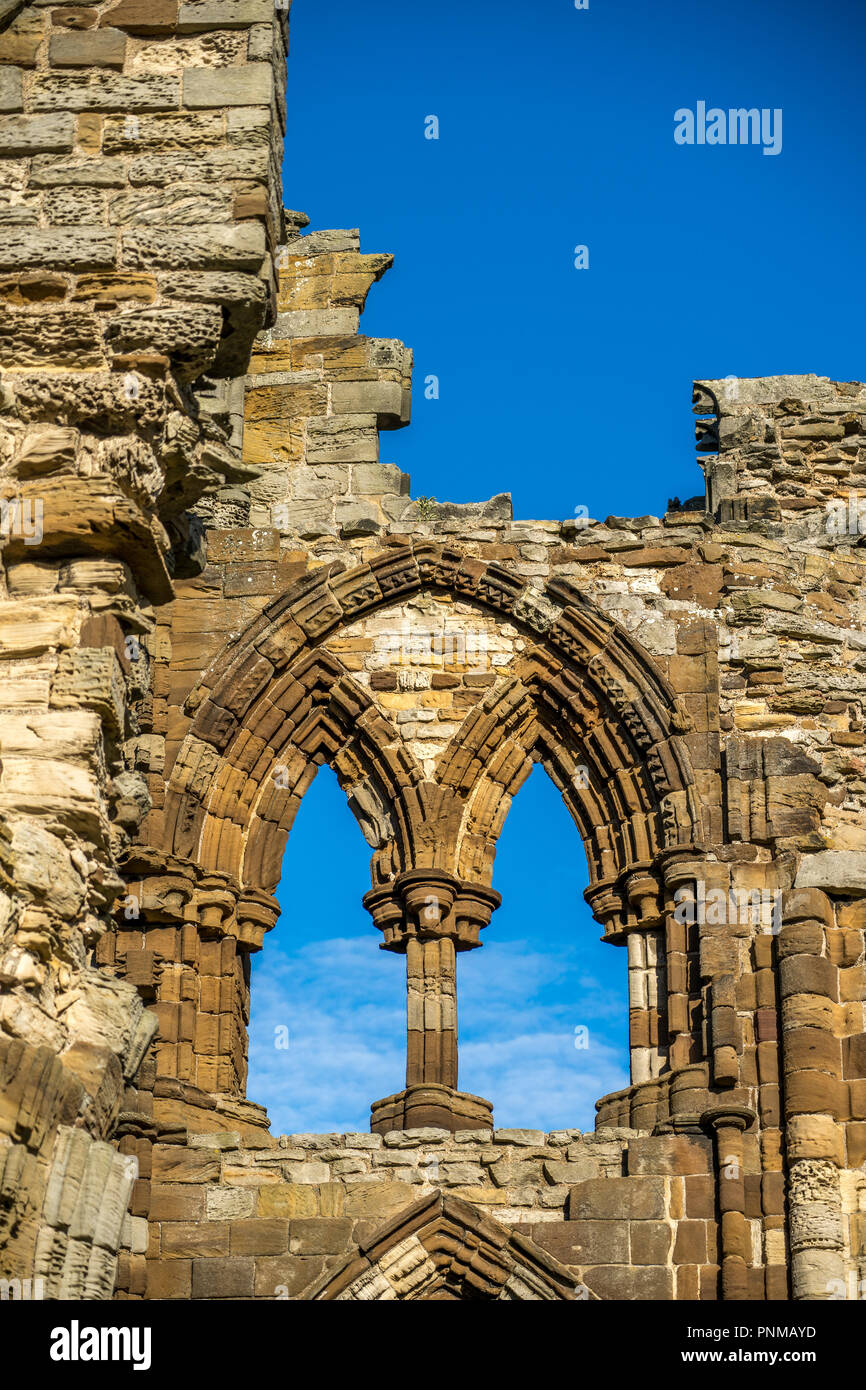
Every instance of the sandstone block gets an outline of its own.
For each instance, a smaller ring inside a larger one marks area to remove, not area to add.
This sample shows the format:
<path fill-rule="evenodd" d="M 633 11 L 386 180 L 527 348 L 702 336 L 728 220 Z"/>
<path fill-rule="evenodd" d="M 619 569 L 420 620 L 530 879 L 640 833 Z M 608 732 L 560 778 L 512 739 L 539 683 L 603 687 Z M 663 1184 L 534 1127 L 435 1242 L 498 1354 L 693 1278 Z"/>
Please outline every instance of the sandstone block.
<path fill-rule="evenodd" d="M 686 1177 L 684 1184 L 685 1190 L 685 1213 L 687 1217 L 694 1219 L 712 1219 L 715 1213 L 715 1179 L 708 1177 Z"/>
<path fill-rule="evenodd" d="M 0 140 L 5 156 L 20 155 L 33 155 L 43 152 L 54 152 L 71 151 L 75 140 L 75 122 L 71 115 L 62 110 L 48 114 L 36 115 L 0 115 Z M 11 86 L 14 92 L 14 81 Z"/>
<path fill-rule="evenodd" d="M 249 1189 L 208 1186 L 204 1193 L 207 1218 L 211 1221 L 233 1221 L 237 1219 L 252 1216 L 256 1210 L 256 1191 Z M 260 1189 L 259 1196 L 262 1192 L 272 1190 L 268 1187 Z M 278 1213 L 263 1212 L 259 1214 L 269 1215 Z"/>
<path fill-rule="evenodd" d="M 647 1266 L 609 1265 L 594 1266 L 584 1271 L 584 1284 L 602 1300 L 641 1301 L 671 1301 L 673 1294 L 673 1273 L 670 1269 Z"/>
<path fill-rule="evenodd" d="M 137 34 L 167 34 L 172 32 L 176 26 L 178 14 L 178 0 L 121 0 L 118 4 L 104 15 L 101 21 Z"/>
<path fill-rule="evenodd" d="M 37 75 L 30 97 L 31 109 L 35 111 L 77 111 L 100 110 L 130 112 L 158 111 L 177 108 L 180 100 L 180 84 L 178 78 L 160 75 L 129 77 L 116 74 L 88 73 L 63 75 Z"/>
<path fill-rule="evenodd" d="M 707 1263 L 709 1256 L 707 1236 L 707 1223 L 703 1221 L 683 1220 L 677 1223 L 673 1255 L 674 1264 L 691 1264 L 702 1265 Z M 633 1227 L 633 1241 L 635 1232 L 640 1228 Z"/>
<path fill-rule="evenodd" d="M 98 227 L 88 227 L 45 229 L 30 229 L 9 227 L 4 230 L 0 252 L 0 269 L 13 269 L 37 266 L 64 266 L 71 269 L 93 270 L 111 267 L 115 258 L 116 240 L 114 233 Z"/>
<path fill-rule="evenodd" d="M 532 1238 L 552 1255 L 564 1263 L 584 1266 L 604 1262 L 629 1263 L 629 1223 L 625 1220 L 595 1220 L 590 1218 L 557 1222 L 540 1223 L 532 1228 Z M 545 1239 L 545 1232 L 549 1229 L 550 1236 Z"/>
<path fill-rule="evenodd" d="M 224 1222 L 190 1222 L 164 1223 L 161 1228 L 160 1249 L 162 1257 L 186 1257 L 227 1256 L 229 1252 L 229 1225 Z"/>
<path fill-rule="evenodd" d="M 273 95 L 273 69 L 269 63 L 248 63 L 240 67 L 206 68 L 185 68 L 183 74 L 183 104 L 190 109 L 269 105 Z"/>
<path fill-rule="evenodd" d="M 195 180 L 219 185 L 233 179 L 267 180 L 268 174 L 268 152 L 266 148 L 252 147 L 247 148 L 220 150 L 202 153 L 194 150 L 142 156 L 133 160 L 129 168 L 129 182 L 134 187 L 141 185 L 169 185 L 176 182 Z"/>
<path fill-rule="evenodd" d="M 246 1255 L 267 1256 L 284 1254 L 288 1250 L 289 1220 L 273 1217 L 262 1217 L 234 1221 L 231 1225 L 231 1255 Z"/>
<path fill-rule="evenodd" d="M 543 1131 L 528 1129 L 496 1129 L 493 1134 L 493 1143 L 501 1145 L 513 1145 L 519 1147 L 543 1147 L 546 1141 L 546 1137 Z"/>
<path fill-rule="evenodd" d="M 779 968 L 781 998 L 786 999 L 797 994 L 807 994 L 822 995 L 833 1001 L 838 1000 L 838 971 L 828 959 L 811 955 L 795 955 L 782 959 Z"/>
<path fill-rule="evenodd" d="M 824 945 L 824 925 L 819 921 L 802 920 L 792 923 L 786 923 L 779 932 L 778 941 L 779 956 L 804 955 L 820 955 Z"/>
<path fill-rule="evenodd" d="M 325 1259 L 321 1257 L 303 1257 L 283 1255 L 276 1257 L 257 1258 L 255 1262 L 255 1297 L 260 1298 L 289 1299 L 299 1298 L 303 1293 L 321 1274 L 325 1266 Z"/>
<path fill-rule="evenodd" d="M 85 158 L 75 155 L 66 157 L 49 154 L 37 154 L 32 161 L 30 183 L 33 188 L 74 187 L 123 187 L 127 179 L 123 160 L 104 158 L 99 159 Z"/>
<path fill-rule="evenodd" d="M 826 1160 L 841 1168 L 844 1163 L 844 1130 L 829 1114 L 801 1114 L 791 1113 L 786 1128 L 786 1141 L 789 1161 L 793 1163 L 800 1160 Z"/>
<path fill-rule="evenodd" d="M 151 1300 L 163 1300 L 178 1299 L 189 1300 L 192 1295 L 192 1261 L 188 1259 L 174 1259 L 165 1261 L 148 1260 L 147 1265 L 147 1298 Z"/>
<path fill-rule="evenodd" d="M 318 1204 L 316 1187 L 308 1184 L 288 1183 L 277 1185 L 266 1185 L 259 1190 L 257 1205 L 257 1213 L 260 1217 L 277 1218 L 307 1218 L 316 1216 Z"/>
<path fill-rule="evenodd" d="M 346 1186 L 345 1203 L 345 1214 L 349 1217 L 381 1223 L 408 1207 L 414 1199 L 412 1188 L 399 1183 L 371 1182 L 358 1181 Z"/>
<path fill-rule="evenodd" d="M 353 1223 L 353 1219 L 348 1218 L 316 1218 L 310 1219 L 300 1218 L 291 1221 L 289 1225 L 289 1252 L 294 1255 L 327 1255 L 340 1254 L 348 1250 Z"/>
<path fill-rule="evenodd" d="M 22 110 L 22 74 L 20 69 L 13 67 L 0 68 L 0 112 L 15 112 Z"/>
<path fill-rule="evenodd" d="M 153 1222 L 194 1222 L 204 1217 L 205 1189 L 181 1183 L 161 1183 L 153 1182 L 151 1187 L 150 1208 L 148 1214 Z M 207 1215 L 212 1216 L 216 1214 L 209 1211 Z"/>
<path fill-rule="evenodd" d="M 193 33 L 219 27 L 244 27 L 260 23 L 271 24 L 274 18 L 274 6 L 271 0 L 188 0 L 180 5 L 178 20 L 178 33 Z"/>
<path fill-rule="evenodd" d="M 225 1258 L 195 1258 L 192 1263 L 192 1299 L 245 1299 L 253 1296 L 255 1272 L 254 1260 L 250 1257 L 231 1257 Z"/>
<path fill-rule="evenodd" d="M 266 250 L 264 226 L 252 223 L 235 225 L 208 225 L 183 230 L 138 228 L 123 232 L 123 256 L 125 264 L 134 269 L 148 269 L 152 267 L 213 269 L 260 269 Z"/>
<path fill-rule="evenodd" d="M 664 1183 L 662 1178 L 650 1177 L 592 1178 L 571 1188 L 567 1213 L 570 1219 L 662 1219 L 665 1215 Z"/>
<path fill-rule="evenodd" d="M 815 888 L 830 892 L 857 895 L 866 895 L 866 852 L 851 850 L 828 850 L 804 856 L 797 873 L 795 888 Z"/>
<path fill-rule="evenodd" d="M 230 196 L 222 190 L 203 184 L 186 184 L 181 188 L 166 188 L 142 190 L 113 196 L 110 201 L 110 220 L 114 224 L 198 226 L 202 224 L 220 223 L 231 216 Z"/>
<path fill-rule="evenodd" d="M 786 891 L 782 894 L 781 915 L 784 923 L 807 921 L 819 921 L 830 927 L 834 924 L 833 906 L 826 894 L 818 888 L 797 887 Z"/>
<path fill-rule="evenodd" d="M 849 1122 L 846 1128 L 847 1163 L 850 1168 L 861 1168 L 866 1161 L 866 1123 L 859 1122 Z"/>
<path fill-rule="evenodd" d="M 798 1071 L 808 1070 L 827 1072 L 830 1076 L 838 1078 L 841 1073 L 842 1043 L 823 1028 L 806 1028 L 787 1030 L 784 1035 L 785 1063 L 786 1068 Z"/>
<path fill-rule="evenodd" d="M 184 1184 L 189 1183 L 204 1183 L 218 1181 L 220 1173 L 220 1161 L 218 1155 L 206 1150 L 191 1150 L 169 1145 L 156 1144 L 153 1150 L 153 1169 L 152 1178 L 154 1183 Z"/>
<path fill-rule="evenodd" d="M 49 62 L 56 67 L 123 67 L 126 54 L 126 36 L 118 29 L 103 28 L 98 30 L 93 29 L 61 31 L 52 35 L 49 47 Z"/>
<path fill-rule="evenodd" d="M 831 1115 L 837 1119 L 844 1118 L 847 1113 L 847 1088 L 844 1083 L 822 1071 L 805 1070 L 793 1072 L 786 1077 L 785 1105 L 786 1115 L 820 1114 Z"/>
<path fill-rule="evenodd" d="M 713 1164 L 712 1142 L 699 1136 L 670 1136 L 643 1137 L 630 1140 L 627 1151 L 628 1175 L 698 1175 L 711 1173 Z"/>

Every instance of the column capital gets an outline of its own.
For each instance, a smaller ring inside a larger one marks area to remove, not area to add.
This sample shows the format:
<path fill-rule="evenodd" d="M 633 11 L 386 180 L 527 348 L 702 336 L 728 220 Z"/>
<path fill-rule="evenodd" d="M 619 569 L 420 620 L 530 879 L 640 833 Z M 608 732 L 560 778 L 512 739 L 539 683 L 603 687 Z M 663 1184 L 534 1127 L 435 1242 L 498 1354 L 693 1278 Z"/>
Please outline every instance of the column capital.
<path fill-rule="evenodd" d="M 713 1130 L 717 1133 L 729 1129 L 742 1132 L 748 1130 L 757 1118 L 756 1112 L 750 1107 L 743 1105 L 731 1104 L 724 1101 L 702 1112 L 700 1120 L 702 1127 Z"/>
<path fill-rule="evenodd" d="M 501 904 L 501 896 L 488 886 L 466 882 L 443 870 L 431 868 L 410 870 L 400 875 L 390 884 L 367 893 L 362 900 L 384 938 L 382 949 L 403 953 L 412 938 L 422 941 L 446 938 L 452 940 L 456 951 L 464 951 L 480 946 L 479 932 L 489 924 L 493 911 Z"/>

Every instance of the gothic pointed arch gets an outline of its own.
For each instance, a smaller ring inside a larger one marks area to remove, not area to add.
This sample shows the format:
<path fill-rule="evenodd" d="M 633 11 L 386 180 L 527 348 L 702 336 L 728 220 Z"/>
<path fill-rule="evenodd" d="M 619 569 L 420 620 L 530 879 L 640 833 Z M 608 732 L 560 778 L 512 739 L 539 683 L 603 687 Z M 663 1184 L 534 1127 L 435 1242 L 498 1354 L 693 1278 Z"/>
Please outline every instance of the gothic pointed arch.
<path fill-rule="evenodd" d="M 465 1201 L 436 1192 L 398 1214 L 370 1238 L 335 1271 L 331 1271 L 305 1295 L 312 1301 L 574 1301 L 579 1278 L 541 1249 L 532 1240 L 506 1228 Z"/>
<path fill-rule="evenodd" d="M 307 575 L 271 602 L 210 666 L 184 703 L 188 726 L 170 770 L 161 821 L 148 823 L 159 855 L 197 880 L 196 907 L 208 929 L 236 936 L 241 953 L 258 949 L 280 913 L 274 896 L 286 840 L 302 798 L 321 764 L 332 765 L 372 848 L 371 887 L 364 899 L 386 950 L 405 955 L 407 972 L 407 1089 L 373 1104 L 374 1130 L 430 1125 L 472 1129 L 491 1125 L 490 1102 L 457 1091 L 456 954 L 476 948 L 501 898 L 491 885 L 496 845 L 512 799 L 536 760 L 542 762 L 559 788 L 584 842 L 591 876 L 586 898 L 607 939 L 629 946 L 632 1080 L 657 1078 L 676 1058 L 698 1056 L 699 1000 L 689 984 L 686 943 L 668 930 L 675 888 L 703 856 L 700 809 L 684 733 L 692 727 L 685 703 L 641 645 L 571 583 L 554 579 L 542 590 L 504 565 L 425 540 L 391 545 L 368 562 L 346 570 L 337 562 Z M 438 604 L 468 627 L 479 624 L 494 644 L 509 639 L 509 652 L 477 686 L 465 686 L 462 722 L 452 720 L 446 737 L 424 742 L 399 717 L 416 703 L 398 652 L 376 648 L 376 640 L 395 623 L 412 624 Z M 360 648 L 373 652 L 375 667 L 351 659 Z"/>
<path fill-rule="evenodd" d="M 665 857 L 694 853 L 703 835 L 683 733 L 690 726 L 680 698 L 642 647 L 572 585 L 556 580 L 541 591 L 506 568 L 427 541 L 390 547 L 370 562 L 345 571 L 335 564 L 307 576 L 265 607 L 253 623 L 212 666 L 186 701 L 191 722 L 167 786 L 162 848 L 171 854 L 231 875 L 245 887 L 270 892 L 293 814 L 318 765 L 331 761 L 370 834 L 374 888 L 408 872 L 429 868 L 490 886 L 496 839 L 512 796 L 536 759 L 544 762 L 560 789 L 588 848 L 593 911 L 616 933 L 635 911 L 643 919 L 660 891 L 660 864 Z M 524 648 L 513 670 L 468 713 L 461 728 L 426 776 L 368 689 L 348 673 L 327 644 L 336 634 L 421 591 L 444 593 L 521 630 Z M 273 768 L 284 769 L 275 786 Z"/>

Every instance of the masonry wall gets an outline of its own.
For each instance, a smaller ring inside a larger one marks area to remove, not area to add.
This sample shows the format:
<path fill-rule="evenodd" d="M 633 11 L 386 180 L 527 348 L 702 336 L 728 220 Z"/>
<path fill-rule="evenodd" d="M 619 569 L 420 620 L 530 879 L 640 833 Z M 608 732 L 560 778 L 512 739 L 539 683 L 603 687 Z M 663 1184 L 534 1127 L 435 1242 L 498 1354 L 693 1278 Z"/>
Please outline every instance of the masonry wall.
<path fill-rule="evenodd" d="M 46 1296 L 108 1297 L 114 1284 L 118 1246 L 143 1251 L 140 1226 L 125 1218 L 135 1171 L 116 1154 L 118 1137 L 140 1125 L 136 1080 L 157 1022 L 132 985 L 99 971 L 91 958 L 123 884 L 117 868 L 149 804 L 141 753 L 147 745 L 152 701 L 149 646 L 157 610 L 172 596 L 172 578 L 195 567 L 202 532 L 187 510 L 202 493 L 240 475 L 242 464 L 231 438 L 230 383 L 245 371 L 253 338 L 276 313 L 273 256 L 283 235 L 280 169 L 284 111 L 286 16 L 268 0 L 127 0 L 66 6 L 5 0 L 0 7 L 0 482 L 3 564 L 0 594 L 0 874 L 0 1073 L 2 1081 L 0 1242 L 4 1274 L 41 1279 Z"/>
<path fill-rule="evenodd" d="M 391 257 L 362 253 L 357 231 L 309 232 L 303 214 L 283 211 L 279 181 L 287 27 L 270 0 L 125 0 L 64 6 L 0 2 L 0 500 L 3 504 L 0 692 L 0 1270 L 62 1298 L 854 1298 L 862 1290 L 866 1207 L 864 565 L 866 386 L 807 376 L 697 383 L 694 404 L 706 495 L 650 516 L 515 522 L 508 494 L 466 505 L 412 500 L 408 476 L 381 456 L 380 432 L 408 424 L 411 353 L 399 342 L 359 336 L 360 310 Z M 511 801 L 537 761 L 554 777 L 591 867 L 587 902 L 608 943 L 628 952 L 631 1086 L 599 1101 L 596 1135 L 496 1131 L 487 1101 L 458 1092 L 455 957 L 496 929 L 495 852 Z M 245 1084 L 250 954 L 268 946 L 285 841 L 304 793 L 321 765 L 333 765 L 372 851 L 366 906 L 386 948 L 407 955 L 407 1090 L 374 1102 L 369 1136 L 275 1136 Z"/>
<path fill-rule="evenodd" d="M 186 1148 L 159 1145 L 154 1149 L 151 1206 L 153 1223 L 147 1270 L 149 1297 L 294 1299 L 314 1296 L 343 1265 L 374 1240 L 384 1223 L 439 1191 L 461 1200 L 531 1241 L 565 1267 L 577 1282 L 577 1299 L 714 1299 L 718 1262 L 711 1142 L 705 1137 L 642 1138 L 623 1130 L 541 1132 L 532 1130 L 465 1131 L 455 1137 L 443 1130 L 423 1129 L 386 1134 L 286 1135 L 262 1145 L 227 1132 L 200 1135 Z"/>
<path fill-rule="evenodd" d="M 796 493 L 779 493 L 779 478 L 737 450 L 752 516 L 723 519 L 705 507 L 602 522 L 514 522 L 504 498 L 476 506 L 418 507 L 394 470 L 371 459 L 377 384 L 363 378 L 370 413 L 353 418 L 339 461 L 311 462 L 298 442 L 293 463 L 281 456 L 252 487 L 278 525 L 208 530 L 208 564 L 200 577 L 182 584 L 165 620 L 165 753 L 153 789 L 152 834 L 161 833 L 160 801 L 197 705 L 201 670 L 288 585 L 318 575 L 430 543 L 499 566 L 552 597 L 557 583 L 576 586 L 637 639 L 679 693 L 708 856 L 699 870 L 704 892 L 764 893 L 763 909 L 690 928 L 641 933 L 630 940 L 633 1089 L 600 1102 L 600 1133 L 714 1132 L 706 1117 L 723 1099 L 754 1114 L 746 1134 L 722 1134 L 737 1163 L 737 1196 L 717 1190 L 706 1216 L 664 1210 L 674 1250 L 680 1221 L 713 1219 L 712 1254 L 673 1277 L 670 1251 L 631 1281 L 632 1295 L 694 1297 L 721 1294 L 716 1231 L 725 1219 L 741 1297 L 786 1298 L 793 1260 L 795 1297 L 849 1297 L 859 1278 L 859 1212 L 863 1201 L 859 1042 L 863 1029 L 862 792 L 862 577 L 857 535 L 838 526 L 838 497 L 858 487 L 862 389 L 806 378 L 740 383 L 741 396 L 760 400 L 762 458 L 771 431 L 793 467 L 789 430 L 810 462 Z M 412 596 L 342 625 L 319 643 L 397 731 L 397 741 L 428 773 L 519 664 L 528 644 L 519 622 L 504 622 L 476 599 L 439 593 Z M 173 1012 L 162 1050 L 184 1081 L 210 1088 L 220 1066 L 236 1092 L 243 1082 L 243 1022 L 249 1002 L 244 984 L 223 1007 L 234 1011 L 224 1051 L 209 1051 L 225 1011 Z M 276 349 L 283 363 L 347 361 L 355 339 L 304 335 L 332 327 L 328 302 L 261 340 L 261 357 Z M 290 371 L 274 383 L 267 372 L 249 378 L 248 422 L 295 407 Z M 325 369 L 313 423 L 303 414 L 286 435 L 316 449 L 325 424 L 341 430 Z M 724 383 L 696 387 L 697 411 L 710 399 L 722 417 L 709 423 L 726 438 Z M 315 284 L 316 245 L 344 244 L 335 236 L 317 242 L 283 274 Z M 349 797 L 372 846 L 385 808 Z M 705 462 L 711 490 L 733 470 L 724 445 Z M 785 1198 L 796 1173 L 808 1197 L 793 1227 Z M 630 1207 L 628 1156 L 617 1187 L 598 1201 Z M 384 1180 L 382 1214 L 404 1198 Z M 270 883 L 279 878 L 279 846 L 262 872 Z M 603 923 L 612 942 L 623 942 L 622 919 Z M 307 767 L 292 796 L 296 806 L 315 769 Z M 159 995 L 160 949 L 157 943 L 150 983 Z M 363 526 L 337 509 L 367 507 Z M 326 1219 L 310 1193 L 306 1220 Z M 357 775 L 337 759 L 337 770 L 349 788 Z M 362 339 L 355 360 L 368 363 L 374 350 Z M 315 487 L 333 490 L 330 499 L 307 499 Z M 537 1239 L 539 1222 L 514 1221 Z M 252 500 L 250 515 L 265 520 L 262 503 Z M 560 1257 L 576 1233 L 561 1235 Z M 586 1277 L 581 1260 L 564 1260 Z"/>

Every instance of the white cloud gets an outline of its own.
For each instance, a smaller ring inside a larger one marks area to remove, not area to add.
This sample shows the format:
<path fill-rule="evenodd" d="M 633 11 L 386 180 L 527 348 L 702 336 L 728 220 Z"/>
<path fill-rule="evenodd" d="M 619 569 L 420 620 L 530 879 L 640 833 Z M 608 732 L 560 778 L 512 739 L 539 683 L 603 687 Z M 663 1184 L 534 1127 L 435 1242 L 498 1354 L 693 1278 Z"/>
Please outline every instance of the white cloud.
<path fill-rule="evenodd" d="M 370 1102 L 403 1088 L 405 1072 L 405 965 L 402 957 L 379 952 L 375 938 L 333 938 L 291 949 L 271 941 L 253 969 L 249 1097 L 268 1106 L 274 1133 L 367 1130 Z M 460 958 L 460 1087 L 493 1100 L 497 1125 L 593 1128 L 595 1099 L 628 1083 L 620 1037 L 627 1000 L 581 971 L 578 947 L 547 954 L 523 942 L 489 942 L 484 951 Z M 588 1049 L 574 1048 L 576 1025 L 588 1028 Z M 275 1047 L 276 1028 L 289 1028 L 289 1049 Z"/>

